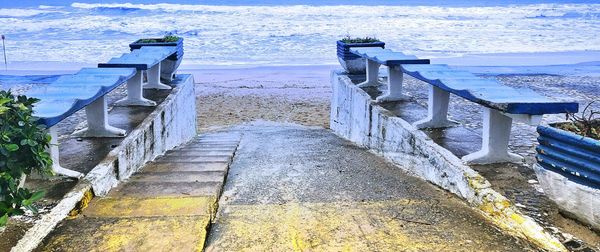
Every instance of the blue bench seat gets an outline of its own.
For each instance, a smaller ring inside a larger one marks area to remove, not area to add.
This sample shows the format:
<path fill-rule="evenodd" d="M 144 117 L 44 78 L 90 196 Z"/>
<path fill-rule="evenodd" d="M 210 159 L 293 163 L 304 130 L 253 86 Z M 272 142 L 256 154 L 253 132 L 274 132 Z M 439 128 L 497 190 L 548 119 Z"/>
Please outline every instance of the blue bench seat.
<path fill-rule="evenodd" d="M 125 135 L 125 131 L 109 125 L 107 118 L 108 113 L 105 95 L 127 81 L 136 74 L 136 69 L 132 68 L 111 69 L 83 68 L 77 74 L 61 76 L 50 84 L 33 88 L 26 93 L 30 97 L 34 97 L 40 100 L 34 108 L 33 115 L 38 118 L 38 122 L 48 128 L 52 137 L 49 153 L 53 161 L 52 170 L 57 174 L 79 178 L 84 174 L 60 166 L 57 131 L 55 125 L 80 110 L 85 108 L 88 127 L 75 133 L 82 136 L 91 137 L 121 137 Z"/>
<path fill-rule="evenodd" d="M 551 99 L 538 94 L 534 91 L 529 89 L 518 89 L 507 86 L 495 80 L 489 79 L 483 79 L 465 71 L 457 71 L 452 69 L 445 65 L 402 65 L 403 72 L 415 78 L 428 83 L 447 92 L 454 94 L 468 100 L 502 112 L 512 114 L 520 114 L 537 115 L 562 113 L 578 111 L 578 104 L 574 102 L 562 102 Z M 444 72 L 442 69 L 448 69 Z M 471 78 L 464 78 L 466 76 Z"/>
<path fill-rule="evenodd" d="M 171 87 L 165 84 L 160 82 L 161 72 L 161 64 L 169 57 L 177 52 L 177 48 L 172 46 L 147 46 L 124 54 L 117 58 L 112 58 L 106 63 L 97 64 L 99 68 L 136 68 L 138 71 L 132 80 L 130 90 L 136 90 L 142 86 L 143 88 L 160 89 L 171 89 Z M 144 105 L 144 102 L 136 98 L 134 99 L 128 99 L 128 101 L 123 101 L 119 104 L 125 104 Z M 146 71 L 148 82 L 144 86 L 142 80 L 142 71 Z M 151 103 L 146 103 L 146 105 L 151 105 Z"/>
<path fill-rule="evenodd" d="M 87 74 L 79 74 L 62 76 L 53 82 L 40 88 L 35 88 L 26 93 L 26 95 L 40 99 L 34 109 L 34 116 L 39 117 L 39 123 L 44 125 L 49 128 L 103 96 L 125 82 L 135 74 L 135 69 L 130 69 L 122 69 L 119 74 L 105 74 L 101 75 Z"/>
<path fill-rule="evenodd" d="M 572 113 L 578 111 L 578 103 L 572 102 L 557 101 L 540 95 L 529 89 L 518 89 L 507 86 L 495 80 L 481 78 L 468 71 L 454 69 L 446 65 L 431 64 L 427 61 L 417 61 L 415 56 L 406 55 L 379 48 L 355 48 L 350 51 L 366 59 L 367 63 L 367 82 L 360 83 L 358 87 L 379 86 L 377 75 L 380 64 L 392 64 L 393 68 L 388 65 L 389 74 L 388 79 L 388 93 L 376 98 L 376 102 L 408 100 L 401 92 L 403 73 L 429 84 L 428 107 L 428 117 L 412 124 L 416 129 L 429 128 L 440 128 L 453 126 L 458 123 L 448 119 L 449 95 L 453 94 L 483 106 L 483 130 L 481 150 L 462 157 L 463 161 L 470 164 L 481 164 L 523 161 L 522 157 L 508 151 L 508 144 L 513 120 L 534 125 L 539 124 L 544 114 Z"/>

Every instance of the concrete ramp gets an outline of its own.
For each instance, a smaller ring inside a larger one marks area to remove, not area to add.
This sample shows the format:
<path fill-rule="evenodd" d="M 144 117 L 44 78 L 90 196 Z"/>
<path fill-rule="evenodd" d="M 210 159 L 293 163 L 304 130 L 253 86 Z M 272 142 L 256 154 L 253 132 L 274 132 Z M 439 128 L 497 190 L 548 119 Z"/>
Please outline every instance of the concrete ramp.
<path fill-rule="evenodd" d="M 478 213 L 452 194 L 410 175 L 379 157 L 333 134 L 330 130 L 283 124 L 258 123 L 253 125 L 240 126 L 230 130 L 244 133 L 230 169 L 215 222 L 211 227 L 205 251 L 537 251 L 527 242 L 502 233 Z"/>

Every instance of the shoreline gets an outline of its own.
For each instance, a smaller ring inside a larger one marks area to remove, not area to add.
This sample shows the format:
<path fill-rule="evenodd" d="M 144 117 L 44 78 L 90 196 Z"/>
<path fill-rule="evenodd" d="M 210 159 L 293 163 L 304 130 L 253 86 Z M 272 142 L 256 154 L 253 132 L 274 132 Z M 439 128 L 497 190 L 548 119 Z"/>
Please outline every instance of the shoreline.
<path fill-rule="evenodd" d="M 455 68 L 469 71 L 475 74 L 496 76 L 497 75 L 550 75 L 569 76 L 592 77 L 600 77 L 600 61 L 598 62 L 587 62 L 580 64 L 552 65 L 516 66 L 469 66 L 449 65 Z M 275 70 L 279 70 L 291 72 L 296 71 L 312 71 L 325 68 L 330 69 L 342 69 L 338 64 L 330 64 L 326 65 L 287 65 L 265 66 L 221 66 L 217 67 L 213 66 L 195 65 L 182 65 L 179 73 L 186 73 L 200 71 L 218 72 L 237 71 L 262 71 L 269 72 Z M 95 65 L 83 64 L 76 66 L 70 66 L 64 67 L 59 64 L 45 68 L 38 68 L 10 69 L 8 70 L 0 69 L 0 76 L 24 76 L 47 75 L 56 75 L 73 74 L 85 67 L 96 67 Z M 432 62 L 432 64 L 443 64 L 436 62 Z"/>

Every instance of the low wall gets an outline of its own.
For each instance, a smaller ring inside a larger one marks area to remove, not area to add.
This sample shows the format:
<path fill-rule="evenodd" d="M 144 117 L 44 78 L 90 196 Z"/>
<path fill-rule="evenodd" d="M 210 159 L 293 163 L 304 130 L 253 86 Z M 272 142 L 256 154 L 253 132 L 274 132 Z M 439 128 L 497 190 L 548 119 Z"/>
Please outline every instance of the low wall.
<path fill-rule="evenodd" d="M 552 251 L 566 251 L 563 245 L 554 237 L 545 232 L 534 220 L 520 213 L 518 209 L 506 198 L 492 189 L 488 181 L 468 166 L 463 164 L 461 160 L 449 151 L 437 144 L 423 132 L 417 129 L 406 121 L 374 103 L 366 92 L 355 85 L 346 74 L 340 71 L 332 71 L 331 76 L 332 91 L 330 127 L 337 134 L 386 158 L 411 174 L 422 178 L 455 194 L 464 199 L 474 207 L 480 210 L 485 217 L 502 229 L 514 235 L 530 241 L 544 249 Z"/>
<path fill-rule="evenodd" d="M 107 194 L 111 188 L 115 187 L 120 181 L 128 178 L 145 164 L 158 156 L 175 147 L 189 141 L 197 134 L 196 127 L 196 110 L 194 84 L 193 77 L 189 75 L 178 75 L 172 83 L 174 87 L 167 97 L 138 127 L 129 133 L 119 146 L 114 149 L 77 184 L 49 213 L 45 215 L 31 228 L 25 234 L 11 251 L 30 251 L 36 248 L 49 232 L 74 209 L 84 207 L 93 194 L 102 196 Z"/>

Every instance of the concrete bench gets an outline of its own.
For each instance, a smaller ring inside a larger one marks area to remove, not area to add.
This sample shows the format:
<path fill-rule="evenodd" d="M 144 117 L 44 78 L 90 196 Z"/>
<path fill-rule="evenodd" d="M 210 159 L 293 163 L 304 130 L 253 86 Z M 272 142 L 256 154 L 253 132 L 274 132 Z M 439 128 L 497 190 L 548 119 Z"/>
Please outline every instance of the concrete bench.
<path fill-rule="evenodd" d="M 383 95 L 376 98 L 377 102 L 405 100 L 407 97 L 402 94 L 402 90 L 403 74 L 400 66 L 407 64 L 428 64 L 431 62 L 427 59 L 419 59 L 415 56 L 392 51 L 392 50 L 375 47 L 356 47 L 349 50 L 351 52 L 365 59 L 366 61 L 366 81 L 357 85 L 361 87 L 378 86 L 379 70 L 380 66 L 384 65 L 388 67 L 388 91 Z"/>
<path fill-rule="evenodd" d="M 428 109 L 428 115 L 426 119 L 418 121 L 413 124 L 416 128 L 441 128 L 451 126 L 455 123 L 447 119 L 449 99 L 450 93 L 484 106 L 482 146 L 481 150 L 462 157 L 463 161 L 473 164 L 480 164 L 522 161 L 522 157 L 508 152 L 508 144 L 513 120 L 533 125 L 538 125 L 544 114 L 554 114 L 578 111 L 578 102 L 559 102 L 540 95 L 529 89 L 516 89 L 502 84 L 496 80 L 484 79 L 476 76 L 470 72 L 453 69 L 445 65 L 402 65 L 401 68 L 404 73 L 429 84 Z"/>
<path fill-rule="evenodd" d="M 128 97 L 123 100 L 117 102 L 117 105 L 153 106 L 157 104 L 144 98 L 141 96 L 143 88 L 150 89 L 171 89 L 171 87 L 165 84 L 160 82 L 161 70 L 161 63 L 173 54 L 177 53 L 177 48 L 172 46 L 149 46 L 147 47 L 143 47 L 124 54 L 117 58 L 112 58 L 106 63 L 97 64 L 99 68 L 133 68 L 137 69 L 136 73 L 133 78 L 129 81 L 127 86 L 128 92 Z M 144 70 L 146 71 L 148 84 L 144 85 L 142 75 Z"/>
<path fill-rule="evenodd" d="M 40 99 L 34 108 L 33 115 L 38 118 L 38 122 L 48 128 L 52 138 L 49 152 L 53 161 L 53 171 L 58 174 L 73 177 L 83 177 L 81 173 L 61 167 L 59 163 L 58 137 L 55 125 L 69 116 L 80 110 L 85 108 L 88 127 L 74 134 L 86 137 L 124 137 L 127 131 L 109 125 L 107 103 L 105 95 L 130 79 L 136 74 L 136 68 L 104 69 L 85 68 L 75 74 L 62 76 L 50 84 L 31 89 L 25 94 Z"/>

